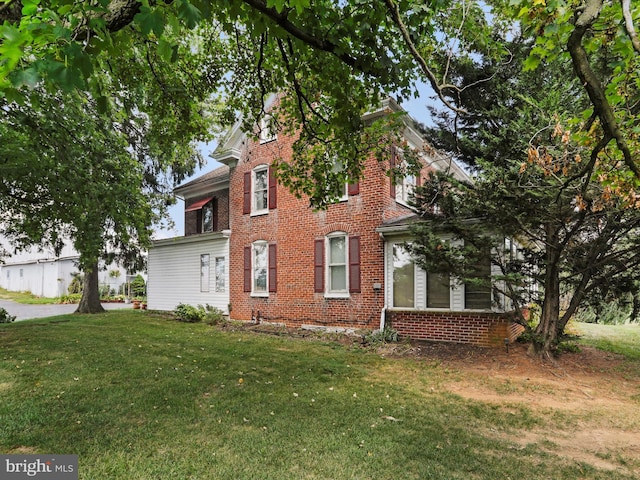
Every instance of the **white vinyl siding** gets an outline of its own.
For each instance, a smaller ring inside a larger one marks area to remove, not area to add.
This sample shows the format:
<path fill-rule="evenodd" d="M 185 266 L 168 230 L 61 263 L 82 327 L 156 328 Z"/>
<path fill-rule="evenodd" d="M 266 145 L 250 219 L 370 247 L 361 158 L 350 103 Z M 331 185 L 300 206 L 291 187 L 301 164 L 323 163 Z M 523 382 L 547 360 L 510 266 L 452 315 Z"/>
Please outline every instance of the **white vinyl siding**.
<path fill-rule="evenodd" d="M 196 236 L 156 241 L 148 251 L 148 275 L 147 298 L 148 308 L 155 310 L 172 310 L 180 303 L 192 305 L 208 304 L 228 313 L 229 296 L 228 291 L 216 292 L 217 288 L 210 288 L 208 292 L 201 292 L 201 255 L 208 254 L 210 259 L 222 257 L 228 265 L 229 249 L 229 239 L 221 234 L 214 233 L 206 238 Z M 229 285 L 228 268 L 224 272 L 224 285 Z M 208 268 L 209 275 L 215 275 L 216 268 Z M 210 285 L 219 285 L 214 278 L 210 278 Z"/>

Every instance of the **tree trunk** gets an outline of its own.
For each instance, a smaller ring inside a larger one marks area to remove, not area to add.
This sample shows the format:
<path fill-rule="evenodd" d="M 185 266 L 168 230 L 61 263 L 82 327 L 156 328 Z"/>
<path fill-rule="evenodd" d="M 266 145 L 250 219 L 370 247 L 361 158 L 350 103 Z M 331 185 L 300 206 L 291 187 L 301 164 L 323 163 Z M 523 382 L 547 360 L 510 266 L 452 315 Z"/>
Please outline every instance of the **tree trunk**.
<path fill-rule="evenodd" d="M 547 229 L 546 262 L 546 269 L 544 283 L 544 301 L 543 301 L 540 321 L 534 332 L 533 341 L 530 348 L 530 352 L 542 358 L 551 360 L 559 339 L 559 334 L 561 333 L 560 322 L 560 275 L 558 266 L 560 255 L 560 247 L 557 241 L 557 234 L 550 225 Z"/>
<path fill-rule="evenodd" d="M 640 294 L 635 292 L 633 294 L 633 306 L 629 321 L 634 324 L 638 319 L 638 317 L 640 313 Z"/>
<path fill-rule="evenodd" d="M 99 293 L 98 270 L 98 266 L 96 262 L 89 270 L 84 271 L 83 290 L 81 299 L 75 313 L 100 313 L 105 311 L 101 304 Z"/>

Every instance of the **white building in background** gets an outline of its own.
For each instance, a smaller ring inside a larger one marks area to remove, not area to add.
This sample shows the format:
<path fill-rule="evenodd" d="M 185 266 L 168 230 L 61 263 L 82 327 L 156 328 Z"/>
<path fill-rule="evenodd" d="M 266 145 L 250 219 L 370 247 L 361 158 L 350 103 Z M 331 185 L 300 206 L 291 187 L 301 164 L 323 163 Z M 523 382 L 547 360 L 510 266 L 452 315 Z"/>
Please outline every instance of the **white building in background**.
<path fill-rule="evenodd" d="M 6 290 L 19 292 L 26 291 L 41 297 L 58 297 L 68 294 L 68 288 L 75 275 L 79 273 L 78 264 L 79 255 L 71 245 L 66 244 L 58 256 L 52 249 L 33 247 L 28 250 L 12 254 L 12 249 L 6 240 L 0 238 L 0 253 L 4 248 L 10 255 L 0 257 L 0 287 Z M 123 268 L 113 264 L 106 269 L 102 269 L 99 273 L 99 286 L 106 286 L 118 293 L 120 286 L 131 278 Z"/>

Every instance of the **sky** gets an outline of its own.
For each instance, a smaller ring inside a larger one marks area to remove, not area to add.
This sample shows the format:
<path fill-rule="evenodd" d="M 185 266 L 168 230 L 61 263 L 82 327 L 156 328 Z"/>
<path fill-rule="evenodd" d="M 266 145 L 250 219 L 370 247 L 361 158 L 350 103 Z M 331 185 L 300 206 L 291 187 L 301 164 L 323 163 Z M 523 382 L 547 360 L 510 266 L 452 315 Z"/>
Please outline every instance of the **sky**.
<path fill-rule="evenodd" d="M 432 123 L 426 105 L 434 103 L 431 93 L 421 93 L 420 97 L 407 100 L 402 103 L 402 107 L 417 121 L 426 124 Z M 169 208 L 169 214 L 175 225 L 173 229 L 157 230 L 155 237 L 157 239 L 177 237 L 184 235 L 184 201 L 177 198 L 177 203 Z M 217 142 L 211 142 L 207 144 L 203 143 L 199 145 L 199 149 L 206 163 L 203 167 L 198 169 L 189 177 L 181 183 L 185 183 L 206 173 L 222 165 L 209 157 L 215 148 Z M 430 90 L 425 84 L 418 85 L 419 92 L 429 92 Z"/>

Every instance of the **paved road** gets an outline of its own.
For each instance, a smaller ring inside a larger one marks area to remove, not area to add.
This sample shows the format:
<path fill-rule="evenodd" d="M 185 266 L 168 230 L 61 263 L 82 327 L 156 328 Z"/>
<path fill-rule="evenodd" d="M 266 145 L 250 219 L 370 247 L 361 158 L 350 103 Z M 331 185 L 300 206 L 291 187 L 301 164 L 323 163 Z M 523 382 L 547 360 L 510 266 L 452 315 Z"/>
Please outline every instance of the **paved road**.
<path fill-rule="evenodd" d="M 73 313 L 77 309 L 77 304 L 57 304 L 35 305 L 22 304 L 7 300 L 0 299 L 0 307 L 5 309 L 10 314 L 16 316 L 16 321 L 21 320 L 54 316 Z M 132 304 L 116 303 L 102 303 L 103 307 L 106 309 L 132 308 Z"/>

